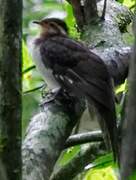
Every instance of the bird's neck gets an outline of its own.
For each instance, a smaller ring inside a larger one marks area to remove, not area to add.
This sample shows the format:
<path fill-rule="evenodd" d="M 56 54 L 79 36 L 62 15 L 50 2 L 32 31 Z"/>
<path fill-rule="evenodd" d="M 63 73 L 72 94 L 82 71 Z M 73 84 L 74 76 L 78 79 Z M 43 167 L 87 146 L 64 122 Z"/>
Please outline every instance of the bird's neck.
<path fill-rule="evenodd" d="M 34 43 L 35 45 L 39 45 L 44 42 L 50 38 L 58 36 L 61 37 L 67 37 L 67 35 L 63 34 L 56 34 L 58 33 L 51 34 L 47 33 L 49 34 L 42 34 L 38 37 L 35 39 Z"/>
<path fill-rule="evenodd" d="M 44 39 L 42 37 L 38 37 L 34 40 L 34 44 L 37 46 L 39 46 L 43 41 L 44 43 Z"/>

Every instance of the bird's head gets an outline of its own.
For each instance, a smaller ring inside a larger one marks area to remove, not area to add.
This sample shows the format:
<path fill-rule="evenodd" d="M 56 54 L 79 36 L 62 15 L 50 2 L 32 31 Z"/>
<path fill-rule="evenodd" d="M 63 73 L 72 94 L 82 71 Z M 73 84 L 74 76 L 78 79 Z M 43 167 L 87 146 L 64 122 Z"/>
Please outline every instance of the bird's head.
<path fill-rule="evenodd" d="M 68 33 L 68 28 L 65 22 L 64 21 L 57 18 L 47 18 L 37 21 L 33 21 L 33 23 L 35 23 L 41 26 L 41 31 L 42 29 L 41 34 L 42 36 L 55 35 L 67 35 Z"/>

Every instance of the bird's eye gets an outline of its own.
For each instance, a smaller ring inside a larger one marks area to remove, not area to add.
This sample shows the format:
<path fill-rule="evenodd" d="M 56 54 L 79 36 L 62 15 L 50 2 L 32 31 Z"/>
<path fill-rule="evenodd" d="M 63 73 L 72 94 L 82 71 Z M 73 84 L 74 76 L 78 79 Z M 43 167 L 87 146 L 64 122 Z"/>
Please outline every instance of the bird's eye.
<path fill-rule="evenodd" d="M 51 28 L 52 27 L 56 27 L 54 23 L 50 23 Z"/>
<path fill-rule="evenodd" d="M 50 24 L 47 22 L 42 23 L 45 25 L 46 25 Z"/>

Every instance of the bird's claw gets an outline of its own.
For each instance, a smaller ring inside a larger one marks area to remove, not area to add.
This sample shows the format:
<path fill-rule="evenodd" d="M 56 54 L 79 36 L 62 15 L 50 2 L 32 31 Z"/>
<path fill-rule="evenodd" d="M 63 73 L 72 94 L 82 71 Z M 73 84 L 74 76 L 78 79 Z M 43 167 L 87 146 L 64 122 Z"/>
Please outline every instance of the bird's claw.
<path fill-rule="evenodd" d="M 43 87 L 41 89 L 41 94 L 42 98 L 45 98 L 49 91 L 47 89 L 47 85 L 45 84 L 43 84 Z"/>
<path fill-rule="evenodd" d="M 44 106 L 46 104 L 51 102 L 55 100 L 57 95 L 58 95 L 59 91 L 59 89 L 54 89 L 50 90 L 47 92 L 43 94 L 45 95 L 41 97 L 43 97 L 42 103 L 41 101 L 40 106 Z"/>

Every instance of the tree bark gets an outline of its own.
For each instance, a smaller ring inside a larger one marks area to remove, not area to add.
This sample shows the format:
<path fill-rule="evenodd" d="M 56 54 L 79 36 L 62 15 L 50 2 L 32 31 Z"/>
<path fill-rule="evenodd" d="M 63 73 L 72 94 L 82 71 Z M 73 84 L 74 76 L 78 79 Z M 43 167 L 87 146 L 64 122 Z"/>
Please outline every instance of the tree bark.
<path fill-rule="evenodd" d="M 125 45 L 123 38 L 122 29 L 126 29 L 128 24 L 132 21 L 132 14 L 128 9 L 117 2 L 115 1 L 110 0 L 108 1 L 107 2 L 107 8 L 106 12 L 105 19 L 104 21 L 100 21 L 94 24 L 93 23 L 87 26 L 86 27 L 84 34 L 82 35 L 82 39 L 87 43 L 91 51 L 92 51 L 101 57 L 107 66 L 112 78 L 114 79 L 115 85 L 119 85 L 120 84 L 124 81 L 128 74 L 128 69 L 132 51 L 130 47 L 128 47 L 127 42 Z M 102 14 L 104 0 L 97 2 L 97 6 L 99 14 Z M 122 22 L 122 19 L 124 19 L 124 22 Z"/>
<path fill-rule="evenodd" d="M 0 158 L 0 180 L 8 180 L 7 177 L 6 171 L 4 166 Z"/>
<path fill-rule="evenodd" d="M 25 139 L 23 143 L 22 155 L 23 161 L 23 180 L 39 180 L 37 179 L 47 180 L 49 179 L 52 172 L 57 159 L 64 148 L 65 143 L 75 125 L 83 112 L 84 108 L 84 102 L 72 99 L 72 101 L 62 102 L 59 97 L 59 100 L 52 101 L 43 105 L 43 109 L 42 112 L 33 117 L 33 118 L 29 125 Z M 67 100 L 63 97 L 62 98 L 63 100 Z"/>
<path fill-rule="evenodd" d="M 114 84 L 116 86 L 122 84 L 124 82 L 128 75 L 129 69 L 129 64 L 131 60 L 132 49 L 129 47 L 122 47 L 119 49 L 112 47 L 113 48 L 100 49 L 102 50 L 93 49 L 92 51 L 101 57 L 106 65 L 112 78 L 113 78 Z"/>
<path fill-rule="evenodd" d="M 135 39 L 135 43 L 133 51 L 133 57 L 130 66 L 129 84 L 128 99 L 126 118 L 126 120 L 124 124 L 123 139 L 122 145 L 121 164 L 121 179 L 124 180 L 132 179 L 136 179 L 136 145 L 135 141 L 136 133 L 136 15 L 135 18 L 134 27 Z"/>
<path fill-rule="evenodd" d="M 98 17 L 97 9 L 97 5 L 96 0 L 86 0 L 84 4 L 84 11 L 85 21 L 88 26 L 91 22 L 92 22 L 96 20 Z"/>
<path fill-rule="evenodd" d="M 5 0 L 0 0 L 0 154 L 2 161 L 3 166 L 6 171 L 8 180 L 21 180 L 21 48 L 22 16 L 22 1 L 12 0 L 13 1 Z"/>

